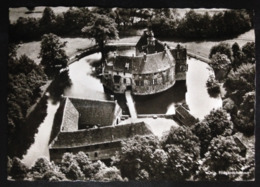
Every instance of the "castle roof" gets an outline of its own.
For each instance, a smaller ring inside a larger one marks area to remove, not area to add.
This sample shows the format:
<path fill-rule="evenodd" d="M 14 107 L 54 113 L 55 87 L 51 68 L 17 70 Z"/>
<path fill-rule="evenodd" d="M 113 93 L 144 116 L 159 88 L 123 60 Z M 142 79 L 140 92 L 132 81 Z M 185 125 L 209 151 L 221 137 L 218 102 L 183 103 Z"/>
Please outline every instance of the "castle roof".
<path fill-rule="evenodd" d="M 163 71 L 175 65 L 175 61 L 171 53 L 167 51 L 162 51 L 164 52 L 160 52 L 152 54 L 147 54 L 146 57 L 142 56 L 137 56 L 133 57 L 127 56 L 117 56 L 114 60 L 114 71 L 116 71 L 123 72 L 121 71 L 129 72 L 135 74 L 148 74 L 160 71 Z M 126 70 L 126 64 L 129 64 L 129 69 Z"/>
<path fill-rule="evenodd" d="M 128 138 L 130 138 L 136 135 L 143 135 L 152 134 L 152 132 L 149 128 L 144 122 L 140 122 L 140 123 L 122 125 L 114 126 L 110 126 L 93 129 L 82 130 L 71 132 L 60 132 L 58 135 L 49 146 L 49 148 L 54 149 L 71 148 L 88 146 L 98 144 L 113 142 L 124 140 Z"/>
<path fill-rule="evenodd" d="M 146 55 L 146 59 L 145 61 L 145 57 L 136 57 L 134 61 L 133 59 L 132 69 L 132 72 L 138 74 L 155 73 L 153 72 L 163 71 L 171 67 L 172 66 L 174 66 L 174 62 L 166 52 L 167 51 L 165 51 L 161 52 L 152 54 L 148 54 Z"/>

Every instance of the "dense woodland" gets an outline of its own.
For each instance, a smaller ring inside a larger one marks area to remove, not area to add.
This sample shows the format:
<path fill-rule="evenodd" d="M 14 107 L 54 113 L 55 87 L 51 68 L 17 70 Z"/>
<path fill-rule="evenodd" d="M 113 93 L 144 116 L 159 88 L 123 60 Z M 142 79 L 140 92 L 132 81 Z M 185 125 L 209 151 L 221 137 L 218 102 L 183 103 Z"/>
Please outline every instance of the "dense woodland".
<path fill-rule="evenodd" d="M 130 32 L 139 29 L 143 29 L 149 27 L 151 27 L 157 37 L 171 37 L 171 39 L 177 39 L 194 40 L 231 38 L 236 36 L 249 30 L 253 27 L 253 10 L 229 10 L 215 14 L 211 17 L 208 13 L 202 14 L 197 13 L 193 10 L 188 11 L 182 19 L 176 10 L 168 8 L 158 9 L 139 9 L 109 8 L 71 8 L 67 11 L 61 14 L 55 15 L 51 8 L 45 8 L 42 18 L 19 18 L 15 23 L 11 24 L 9 28 L 10 40 L 13 42 L 39 40 L 43 34 L 53 33 L 59 36 L 68 37 L 80 37 L 85 35 L 81 31 L 83 27 L 92 25 L 93 20 L 95 20 L 98 15 L 104 15 L 112 19 L 120 33 L 121 37 L 126 34 L 131 35 L 135 35 L 135 32 Z"/>
<path fill-rule="evenodd" d="M 231 46 L 225 43 L 214 46 L 211 50 L 209 58 L 216 77 L 211 77 L 206 84 L 213 96 L 218 96 L 222 84 L 226 91 L 223 102 L 223 108 L 214 110 L 202 120 L 190 128 L 186 127 L 173 128 L 160 140 L 154 136 L 134 137 L 122 143 L 122 151 L 115 156 L 109 166 L 100 161 L 91 162 L 85 153 L 81 152 L 77 154 L 65 153 L 60 164 L 49 161 L 45 158 L 39 158 L 31 168 L 27 168 L 21 161 L 23 151 L 9 153 L 8 162 L 8 175 L 10 179 L 21 180 L 44 180 L 53 181 L 76 180 L 115 181 L 142 180 L 248 180 L 254 179 L 254 155 L 244 155 L 243 150 L 237 146 L 236 134 L 241 133 L 248 138 L 254 136 L 255 72 L 255 42 L 250 42 L 241 47 L 236 42 Z M 120 36 L 121 31 L 133 30 L 142 28 L 151 27 L 157 35 L 193 40 L 198 39 L 215 39 L 221 37 L 234 37 L 252 28 L 252 12 L 244 10 L 230 10 L 210 16 L 206 12 L 204 15 L 198 14 L 191 10 L 180 20 L 177 13 L 174 9 L 109 9 L 95 8 L 91 9 L 83 8 L 72 8 L 62 14 L 55 15 L 50 8 L 46 8 L 41 19 L 30 18 L 19 18 L 16 23 L 10 25 L 10 36 L 11 42 L 41 40 L 40 65 L 36 65 L 32 60 L 25 56 L 17 58 L 15 45 L 10 45 L 8 65 L 8 116 L 9 146 L 13 146 L 14 142 L 19 140 L 19 134 L 24 127 L 29 126 L 26 116 L 28 108 L 40 97 L 40 87 L 45 84 L 48 79 L 54 81 L 60 77 L 60 70 L 67 67 L 68 58 L 63 50 L 65 43 L 60 42 L 58 36 L 83 36 L 96 39 L 96 43 L 102 47 L 106 40 Z M 224 175 L 222 172 L 245 172 L 246 174 Z M 68 83 L 68 71 L 63 74 Z M 100 29 L 100 25 L 106 26 L 105 30 Z M 28 146 L 34 141 L 30 139 Z M 43 100 L 42 107 L 46 106 Z"/>

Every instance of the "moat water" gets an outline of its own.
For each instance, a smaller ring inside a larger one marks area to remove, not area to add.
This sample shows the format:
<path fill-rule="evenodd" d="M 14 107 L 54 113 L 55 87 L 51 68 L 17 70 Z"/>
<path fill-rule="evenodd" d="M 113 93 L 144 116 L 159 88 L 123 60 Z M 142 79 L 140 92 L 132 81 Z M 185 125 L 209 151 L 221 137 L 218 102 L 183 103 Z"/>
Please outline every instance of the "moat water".
<path fill-rule="evenodd" d="M 174 114 L 175 110 L 174 105 L 180 103 L 186 102 L 190 109 L 191 114 L 197 118 L 201 119 L 210 112 L 214 108 L 218 108 L 222 106 L 222 101 L 220 96 L 216 98 L 210 97 L 207 91 L 206 84 L 207 79 L 213 72 L 211 68 L 205 63 L 192 58 L 186 60 L 188 64 L 187 81 L 177 81 L 173 87 L 166 91 L 158 94 L 147 96 L 134 96 L 135 105 L 138 114 Z M 104 92 L 100 79 L 93 75 L 93 67 L 90 65 L 101 58 L 100 52 L 81 59 L 69 66 L 69 73 L 72 83 L 72 85 L 64 90 L 64 95 L 67 96 L 104 100 L 110 98 Z M 35 136 L 35 142 L 29 149 L 26 155 L 24 156 L 23 161 L 27 166 L 31 166 L 36 160 L 38 158 L 42 156 L 49 158 L 48 143 L 53 123 L 54 116 L 59 105 L 59 102 L 53 102 L 51 98 L 48 101 L 47 116 L 44 121 L 39 127 L 39 131 Z M 173 126 L 177 127 L 178 125 L 174 121 L 161 118 L 155 119 L 146 119 L 144 120 L 150 127 L 154 134 L 160 138 L 164 132 L 169 130 Z M 125 102 L 124 95 L 116 95 L 114 99 L 118 100 L 119 104 L 123 109 L 123 113 L 127 114 L 128 112 Z M 127 51 L 123 51 L 127 54 L 132 55 L 132 50 Z M 123 121 L 122 124 L 127 122 Z M 138 119 L 139 122 L 142 119 Z"/>

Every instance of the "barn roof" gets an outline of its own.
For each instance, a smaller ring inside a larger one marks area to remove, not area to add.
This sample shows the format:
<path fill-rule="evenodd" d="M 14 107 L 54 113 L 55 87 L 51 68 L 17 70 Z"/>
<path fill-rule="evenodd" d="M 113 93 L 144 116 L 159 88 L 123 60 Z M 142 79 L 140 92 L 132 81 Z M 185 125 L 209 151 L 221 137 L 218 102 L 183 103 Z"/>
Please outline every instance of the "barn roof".
<path fill-rule="evenodd" d="M 87 124 L 92 125 L 96 124 L 105 125 L 111 125 L 113 122 L 116 103 L 113 101 L 92 100 L 87 99 L 73 98 L 68 98 L 76 109 L 80 115 L 78 123 L 81 124 Z M 70 108 L 67 109 L 70 110 Z"/>
<path fill-rule="evenodd" d="M 93 145 L 118 141 L 124 140 L 128 138 L 130 138 L 136 135 L 145 135 L 152 134 L 152 132 L 149 128 L 144 122 L 139 122 L 141 123 L 128 124 L 124 125 L 112 126 L 103 127 L 94 129 L 81 130 L 73 132 L 60 132 L 59 134 L 53 141 L 49 146 L 49 148 L 54 149 L 68 148 L 81 147 Z"/>

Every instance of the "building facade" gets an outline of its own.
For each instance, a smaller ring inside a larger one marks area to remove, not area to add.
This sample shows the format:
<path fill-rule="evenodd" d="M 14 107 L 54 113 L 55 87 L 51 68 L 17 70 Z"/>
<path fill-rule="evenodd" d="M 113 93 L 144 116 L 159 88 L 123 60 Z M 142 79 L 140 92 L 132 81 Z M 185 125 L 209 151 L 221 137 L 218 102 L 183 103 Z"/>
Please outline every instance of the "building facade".
<path fill-rule="evenodd" d="M 165 44 L 154 38 L 152 31 L 145 31 L 136 45 L 136 55 L 134 54 L 131 56 L 122 56 L 114 54 L 113 57 L 108 59 L 104 65 L 102 73 L 102 82 L 105 89 L 111 91 L 115 93 L 123 93 L 127 90 L 131 90 L 132 94 L 137 95 L 146 95 L 158 93 L 166 90 L 173 86 L 177 80 L 186 80 L 186 74 L 188 67 L 186 62 L 187 58 L 186 50 L 179 45 L 175 49 L 171 49 Z"/>

